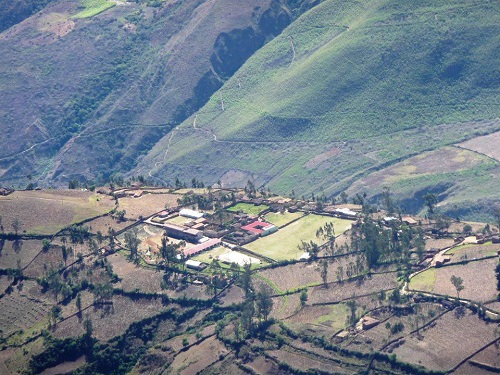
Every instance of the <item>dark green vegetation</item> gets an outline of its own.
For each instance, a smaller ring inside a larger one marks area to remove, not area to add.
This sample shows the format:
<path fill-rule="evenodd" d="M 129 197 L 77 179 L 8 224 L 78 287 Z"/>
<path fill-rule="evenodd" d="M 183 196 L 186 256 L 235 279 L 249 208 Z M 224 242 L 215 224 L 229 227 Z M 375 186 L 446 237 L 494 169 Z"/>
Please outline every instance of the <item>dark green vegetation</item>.
<path fill-rule="evenodd" d="M 21 22 L 35 13 L 42 9 L 48 4 L 55 0 L 40 0 L 36 1 L 20 0 L 14 0 L 12 1 L 4 1 L 0 2 L 0 32 L 1 32 Z"/>

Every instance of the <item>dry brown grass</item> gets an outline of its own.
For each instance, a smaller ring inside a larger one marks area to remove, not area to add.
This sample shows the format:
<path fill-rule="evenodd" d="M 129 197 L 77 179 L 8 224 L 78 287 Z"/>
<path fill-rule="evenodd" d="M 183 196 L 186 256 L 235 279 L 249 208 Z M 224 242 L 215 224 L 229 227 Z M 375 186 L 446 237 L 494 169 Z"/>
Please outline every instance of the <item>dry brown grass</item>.
<path fill-rule="evenodd" d="M 115 232 L 119 231 L 131 225 L 134 222 L 126 221 L 118 221 L 109 215 L 105 215 L 107 216 L 100 217 L 86 223 L 85 226 L 90 226 L 90 232 L 96 234 L 99 230 L 103 235 L 107 235 L 110 228 L 114 229 Z"/>
<path fill-rule="evenodd" d="M 302 262 L 286 266 L 287 267 L 279 267 L 272 269 L 268 269 L 258 272 L 256 278 L 262 277 L 266 281 L 270 282 L 283 292 L 299 288 L 304 287 L 322 284 L 322 280 L 320 274 L 320 264 L 315 260 L 314 262 Z M 350 262 L 355 262 L 356 258 L 355 256 L 347 256 L 328 261 L 328 281 L 329 283 L 337 281 L 336 273 L 339 267 L 342 266 L 344 270 L 344 278 L 347 266 Z"/>
<path fill-rule="evenodd" d="M 396 273 L 374 275 L 370 278 L 360 281 L 356 281 L 344 282 L 340 284 L 332 284 L 329 288 L 325 288 L 322 286 L 314 287 L 309 290 L 309 303 L 336 302 L 362 295 L 372 293 L 376 293 L 382 290 L 392 289 L 397 286 Z"/>
<path fill-rule="evenodd" d="M 483 258 L 489 256 L 496 255 L 498 250 L 500 249 L 500 246 L 495 244 L 488 243 L 481 245 L 469 245 L 459 246 L 448 251 L 447 254 L 452 254 L 451 263 L 459 262 L 465 260 L 469 260 Z"/>
<path fill-rule="evenodd" d="M 449 173 L 455 171 L 459 171 L 471 168 L 483 162 L 485 158 L 482 156 L 468 150 L 461 149 L 454 147 L 444 147 L 437 150 L 423 153 L 417 156 L 413 157 L 377 172 L 375 172 L 363 178 L 354 184 L 354 190 L 364 187 L 368 187 L 372 190 L 377 190 L 392 183 L 408 178 L 430 174 Z"/>
<path fill-rule="evenodd" d="M 19 330 L 27 330 L 45 319 L 51 307 L 51 305 L 47 303 L 40 303 L 36 300 L 25 294 L 16 287 L 12 293 L 0 299 L 0 328 L 6 336 L 7 335 Z"/>
<path fill-rule="evenodd" d="M 487 364 L 494 367 L 500 368 L 500 343 L 496 342 L 498 343 L 490 346 L 473 357 L 471 360 L 478 362 Z"/>
<path fill-rule="evenodd" d="M 268 354 L 279 362 L 284 362 L 292 367 L 303 371 L 307 371 L 311 369 L 317 369 L 326 372 L 340 374 L 354 374 L 360 369 L 348 368 L 338 364 L 337 362 L 294 349 L 288 346 L 284 346 L 279 350 L 272 350 L 268 351 Z"/>
<path fill-rule="evenodd" d="M 436 321 L 436 324 L 421 332 L 422 337 L 418 337 L 416 334 L 405 339 L 405 343 L 397 348 L 393 351 L 400 360 L 416 364 L 420 364 L 430 369 L 444 371 L 453 367 L 463 359 L 495 338 L 495 324 L 488 324 L 466 310 L 464 316 L 457 318 L 455 312 L 449 312 Z"/>
<path fill-rule="evenodd" d="M 101 215 L 108 212 L 114 208 L 114 201 L 111 197 L 86 191 L 72 190 L 45 190 L 43 191 L 17 191 L 7 196 L 0 196 L 0 212 L 2 212 L 3 224 L 6 231 L 13 231 L 11 224 L 16 219 L 21 221 L 20 232 L 40 234 L 53 234 L 70 224 L 80 222 L 90 217 Z"/>
<path fill-rule="evenodd" d="M 228 351 L 223 344 L 214 337 L 210 337 L 199 344 L 192 347 L 186 351 L 178 354 L 172 363 L 169 368 L 173 373 L 184 374 L 195 374 L 199 372 L 219 360 L 219 356 L 227 355 Z"/>
<path fill-rule="evenodd" d="M 230 305 L 234 303 L 236 304 L 244 302 L 244 296 L 245 298 L 244 291 L 239 286 L 233 285 L 225 291 L 221 297 L 219 297 L 221 304 L 228 305 Z"/>
<path fill-rule="evenodd" d="M 458 145 L 461 147 L 466 148 L 486 155 L 499 161 L 500 161 L 500 149 L 498 146 L 500 143 L 500 132 L 498 132 L 483 136 L 477 137 L 465 142 Z"/>
<path fill-rule="evenodd" d="M 151 293 L 162 293 L 161 284 L 163 277 L 163 272 L 149 269 L 136 265 L 132 262 L 127 260 L 121 253 L 116 253 L 107 257 L 108 261 L 113 266 L 113 272 L 116 273 L 121 280 L 115 287 L 128 291 L 138 290 L 142 292 Z"/>
<path fill-rule="evenodd" d="M 17 261 L 19 258 L 22 269 L 41 251 L 42 247 L 42 241 L 36 240 L 20 240 L 15 242 L 11 241 L 5 241 L 3 249 L 0 253 L 0 268 L 17 268 Z"/>
<path fill-rule="evenodd" d="M 256 373 L 261 374 L 279 374 L 279 370 L 278 365 L 263 356 L 259 356 L 254 359 L 245 365 L 247 366 L 255 371 Z"/>
<path fill-rule="evenodd" d="M 435 316 L 443 311 L 443 306 L 439 304 L 423 303 L 416 305 L 418 315 L 414 313 L 400 316 L 394 315 L 384 322 L 366 331 L 359 335 L 356 341 L 351 343 L 348 347 L 354 350 L 365 351 L 363 352 L 370 351 L 370 348 L 380 349 L 390 341 L 407 335 L 412 331 L 417 329 L 417 317 L 419 318 L 418 327 L 422 326 L 431 320 Z M 391 334 L 390 329 L 386 328 L 386 323 L 390 323 L 391 327 L 398 323 L 401 323 L 405 326 L 403 330 L 395 334 Z M 368 314 L 382 321 L 391 313 L 387 312 L 380 316 L 370 313 Z M 433 313 L 429 314 L 430 310 Z"/>
<path fill-rule="evenodd" d="M 104 341 L 121 334 L 135 321 L 141 320 L 157 314 L 166 308 L 162 304 L 161 299 L 140 299 L 134 300 L 117 294 L 113 298 L 113 303 L 112 308 L 108 311 L 103 307 L 93 307 L 84 311 L 83 318 L 88 316 L 91 320 L 93 325 L 94 337 Z M 58 324 L 54 333 L 55 337 L 75 337 L 84 333 L 83 322 L 76 315 Z"/>
<path fill-rule="evenodd" d="M 170 207 L 177 205 L 177 200 L 181 196 L 173 194 L 145 194 L 138 198 L 127 197 L 119 198 L 119 210 L 126 210 L 126 217 L 132 219 L 137 220 L 140 216 L 147 217 L 157 212 L 164 210 L 166 204 Z"/>
<path fill-rule="evenodd" d="M 63 257 L 61 248 L 57 247 L 51 247 L 48 251 L 44 252 L 45 251 L 40 252 L 38 256 L 32 260 L 34 261 L 22 272 L 27 276 L 32 277 L 40 277 L 44 275 L 48 270 L 53 269 L 59 269 L 61 265 L 64 265 Z"/>
<path fill-rule="evenodd" d="M 496 290 L 496 282 L 494 270 L 499 261 L 496 258 L 479 261 L 472 261 L 464 265 L 449 266 L 436 269 L 436 277 L 434 285 L 434 293 L 443 294 L 452 296 L 456 296 L 456 291 L 450 280 L 451 276 L 454 275 L 462 278 L 465 289 L 460 293 L 460 297 L 480 302 L 485 302 L 496 298 L 498 293 Z"/>

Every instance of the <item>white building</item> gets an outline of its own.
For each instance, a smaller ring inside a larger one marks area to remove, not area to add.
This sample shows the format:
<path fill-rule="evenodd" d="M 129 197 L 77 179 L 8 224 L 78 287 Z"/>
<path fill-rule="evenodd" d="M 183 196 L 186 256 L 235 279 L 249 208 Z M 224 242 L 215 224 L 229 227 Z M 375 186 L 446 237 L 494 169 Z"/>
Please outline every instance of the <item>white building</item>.
<path fill-rule="evenodd" d="M 203 213 L 189 209 L 182 209 L 179 211 L 179 215 L 185 217 L 193 219 L 199 219 L 203 217 L 204 215 L 204 213 Z"/>

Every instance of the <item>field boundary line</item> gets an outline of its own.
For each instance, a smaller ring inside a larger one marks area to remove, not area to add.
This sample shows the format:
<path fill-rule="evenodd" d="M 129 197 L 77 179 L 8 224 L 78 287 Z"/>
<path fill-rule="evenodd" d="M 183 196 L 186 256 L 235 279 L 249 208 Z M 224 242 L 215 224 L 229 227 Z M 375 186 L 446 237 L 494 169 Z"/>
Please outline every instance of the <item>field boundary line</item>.
<path fill-rule="evenodd" d="M 500 160 L 497 159 L 481 152 L 468 148 L 461 146 L 458 144 L 454 144 L 450 146 L 452 147 L 471 152 L 487 158 L 493 161 L 497 164 L 500 164 Z M 485 136 L 497 133 L 495 132 L 493 133 L 488 134 Z"/>
<path fill-rule="evenodd" d="M 437 293 L 417 290 L 415 289 L 407 289 L 408 292 L 421 294 L 425 296 L 436 298 L 440 298 L 447 301 L 451 302 L 456 301 L 457 298 L 449 295 L 445 295 Z M 497 320 L 490 320 L 493 321 L 498 321 L 498 317 L 499 315 L 496 311 L 488 308 L 484 303 L 465 298 L 461 298 L 457 300 L 467 307 L 476 305 L 481 304 L 486 311 L 493 315 L 497 316 Z M 481 319 L 485 322 L 487 320 Z"/>
<path fill-rule="evenodd" d="M 498 337 L 496 338 L 479 349 L 461 361 L 455 366 L 446 372 L 449 373 L 453 372 L 456 370 L 462 365 L 464 364 L 473 357 L 497 342 L 500 341 L 500 337 Z"/>
<path fill-rule="evenodd" d="M 453 310 L 447 310 L 445 309 L 444 311 L 437 315 L 436 316 L 421 327 L 412 331 L 411 331 L 407 334 L 392 340 L 387 343 L 380 348 L 379 351 L 383 351 L 384 350 L 391 345 L 415 333 L 425 328 L 430 325 L 434 322 L 439 319 L 446 314 L 452 311 Z"/>
<path fill-rule="evenodd" d="M 395 289 L 396 288 L 392 288 L 388 289 L 384 289 L 374 292 L 371 293 L 358 295 L 346 298 L 341 299 L 337 301 L 320 302 L 312 303 L 311 306 L 324 306 L 340 304 L 350 300 L 355 300 L 360 298 L 367 297 L 378 294 L 382 291 L 387 292 Z"/>

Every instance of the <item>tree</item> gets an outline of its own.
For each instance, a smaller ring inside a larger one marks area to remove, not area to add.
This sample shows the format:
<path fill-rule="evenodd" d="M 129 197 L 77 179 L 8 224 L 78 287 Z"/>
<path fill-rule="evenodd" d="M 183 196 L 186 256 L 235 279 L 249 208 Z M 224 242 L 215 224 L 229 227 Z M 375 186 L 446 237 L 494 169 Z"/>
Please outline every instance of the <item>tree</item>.
<path fill-rule="evenodd" d="M 428 193 L 423 196 L 423 197 L 425 205 L 428 207 L 429 214 L 433 214 L 435 209 L 435 205 L 437 204 L 437 196 L 433 193 Z"/>
<path fill-rule="evenodd" d="M 42 244 L 42 250 L 43 252 L 47 252 L 50 248 L 50 241 L 47 239 L 43 239 Z"/>
<path fill-rule="evenodd" d="M 126 246 L 130 251 L 130 257 L 133 262 L 138 263 L 139 259 L 138 254 L 138 247 L 141 242 L 137 235 L 137 229 L 133 229 L 126 232 L 124 237 Z"/>
<path fill-rule="evenodd" d="M 161 240 L 161 245 L 159 249 L 161 255 L 165 262 L 166 267 L 169 267 L 170 263 L 176 260 L 176 252 L 177 246 L 174 244 L 169 243 L 168 238 L 169 237 L 163 236 Z"/>
<path fill-rule="evenodd" d="M 263 318 L 264 321 L 267 321 L 269 315 L 272 310 L 273 305 L 273 301 L 271 297 L 271 294 L 268 287 L 262 285 L 257 294 L 256 301 L 257 310 L 258 316 Z"/>
<path fill-rule="evenodd" d="M 327 284 L 328 278 L 328 262 L 325 258 L 324 260 L 320 261 L 320 275 L 322 279 L 324 287 L 327 288 L 328 288 L 328 282 Z"/>
<path fill-rule="evenodd" d="M 423 257 L 425 249 L 425 241 L 424 234 L 423 230 L 419 227 L 417 230 L 417 235 L 414 242 L 416 249 L 416 251 L 419 261 L 423 260 Z"/>
<path fill-rule="evenodd" d="M 244 189 L 245 192 L 248 196 L 250 198 L 254 197 L 256 193 L 256 189 L 254 184 L 250 179 L 249 181 L 248 179 L 247 184 Z"/>
<path fill-rule="evenodd" d="M 457 298 L 460 298 L 460 292 L 465 288 L 463 284 L 463 279 L 454 275 L 452 275 L 450 279 L 451 282 L 454 286 L 457 292 Z"/>
<path fill-rule="evenodd" d="M 88 349 L 90 349 L 92 345 L 93 340 L 92 337 L 93 331 L 93 327 L 92 322 L 90 316 L 87 315 L 86 318 L 83 323 L 84 328 L 85 332 L 84 335 L 84 339 Z"/>
<path fill-rule="evenodd" d="M 340 195 L 340 197 L 341 203 L 345 204 L 348 203 L 348 196 L 346 192 L 342 192 Z"/>
<path fill-rule="evenodd" d="M 340 265 L 337 269 L 336 273 L 337 281 L 340 283 L 344 282 L 343 281 L 344 273 L 344 269 L 342 265 Z"/>
<path fill-rule="evenodd" d="M 241 281 L 242 287 L 245 293 L 245 296 L 248 300 L 253 294 L 253 289 L 251 277 L 251 263 L 245 263 L 243 268 L 243 272 L 241 276 Z"/>
<path fill-rule="evenodd" d="M 22 224 L 21 221 L 17 218 L 15 218 L 11 224 L 12 227 L 16 236 L 17 236 Z"/>
<path fill-rule="evenodd" d="M 356 302 L 355 300 L 348 300 L 345 304 L 349 307 L 350 313 L 348 317 L 348 325 L 350 325 L 350 326 L 356 323 L 356 311 L 357 307 Z"/>
<path fill-rule="evenodd" d="M 64 263 L 66 265 L 67 260 L 68 256 L 68 254 L 67 247 L 64 245 L 62 245 L 61 250 Z"/>
<path fill-rule="evenodd" d="M 98 304 L 111 301 L 112 299 L 113 293 L 113 289 L 110 283 L 108 282 L 107 282 L 103 284 L 98 284 L 94 287 L 93 291 L 94 297 L 94 302 Z"/>
<path fill-rule="evenodd" d="M 492 213 L 496 223 L 497 227 L 500 233 L 500 206 L 496 206 L 492 209 Z"/>
<path fill-rule="evenodd" d="M 99 230 L 96 233 L 96 239 L 99 244 L 103 244 L 102 243 L 104 239 L 103 233 Z"/>
<path fill-rule="evenodd" d="M 121 222 L 125 220 L 126 210 L 118 210 L 117 212 L 116 210 L 115 216 L 118 221 Z"/>
<path fill-rule="evenodd" d="M 248 301 L 244 303 L 242 310 L 240 322 L 241 328 L 248 333 L 252 332 L 253 323 L 253 319 L 255 312 L 254 305 L 253 301 Z M 245 333 L 240 336 L 245 337 Z"/>
<path fill-rule="evenodd" d="M 300 300 L 302 308 L 304 305 L 305 307 L 306 301 L 307 303 L 308 297 L 307 290 L 305 289 L 303 290 L 302 291 L 300 295 Z"/>
<path fill-rule="evenodd" d="M 496 272 L 497 286 L 497 290 L 500 291 L 500 261 L 496 267 L 495 274 Z"/>
<path fill-rule="evenodd" d="M 299 250 L 309 254 L 310 258 L 313 259 L 317 258 L 320 249 L 318 244 L 311 240 L 310 242 L 305 242 L 307 241 L 302 240 L 298 247 Z"/>
<path fill-rule="evenodd" d="M 78 293 L 76 299 L 76 306 L 78 310 L 78 314 L 81 314 L 82 302 L 81 298 L 81 294 L 79 293 Z"/>
<path fill-rule="evenodd" d="M 115 242 L 114 235 L 115 237 L 115 232 L 113 228 L 109 227 L 108 232 L 109 245 L 111 252 L 114 252 L 115 250 Z"/>
<path fill-rule="evenodd" d="M 389 187 L 385 186 L 383 189 L 382 195 L 384 203 L 384 207 L 387 211 L 389 215 L 391 215 L 395 212 L 394 205 L 392 198 L 392 195 Z"/>

